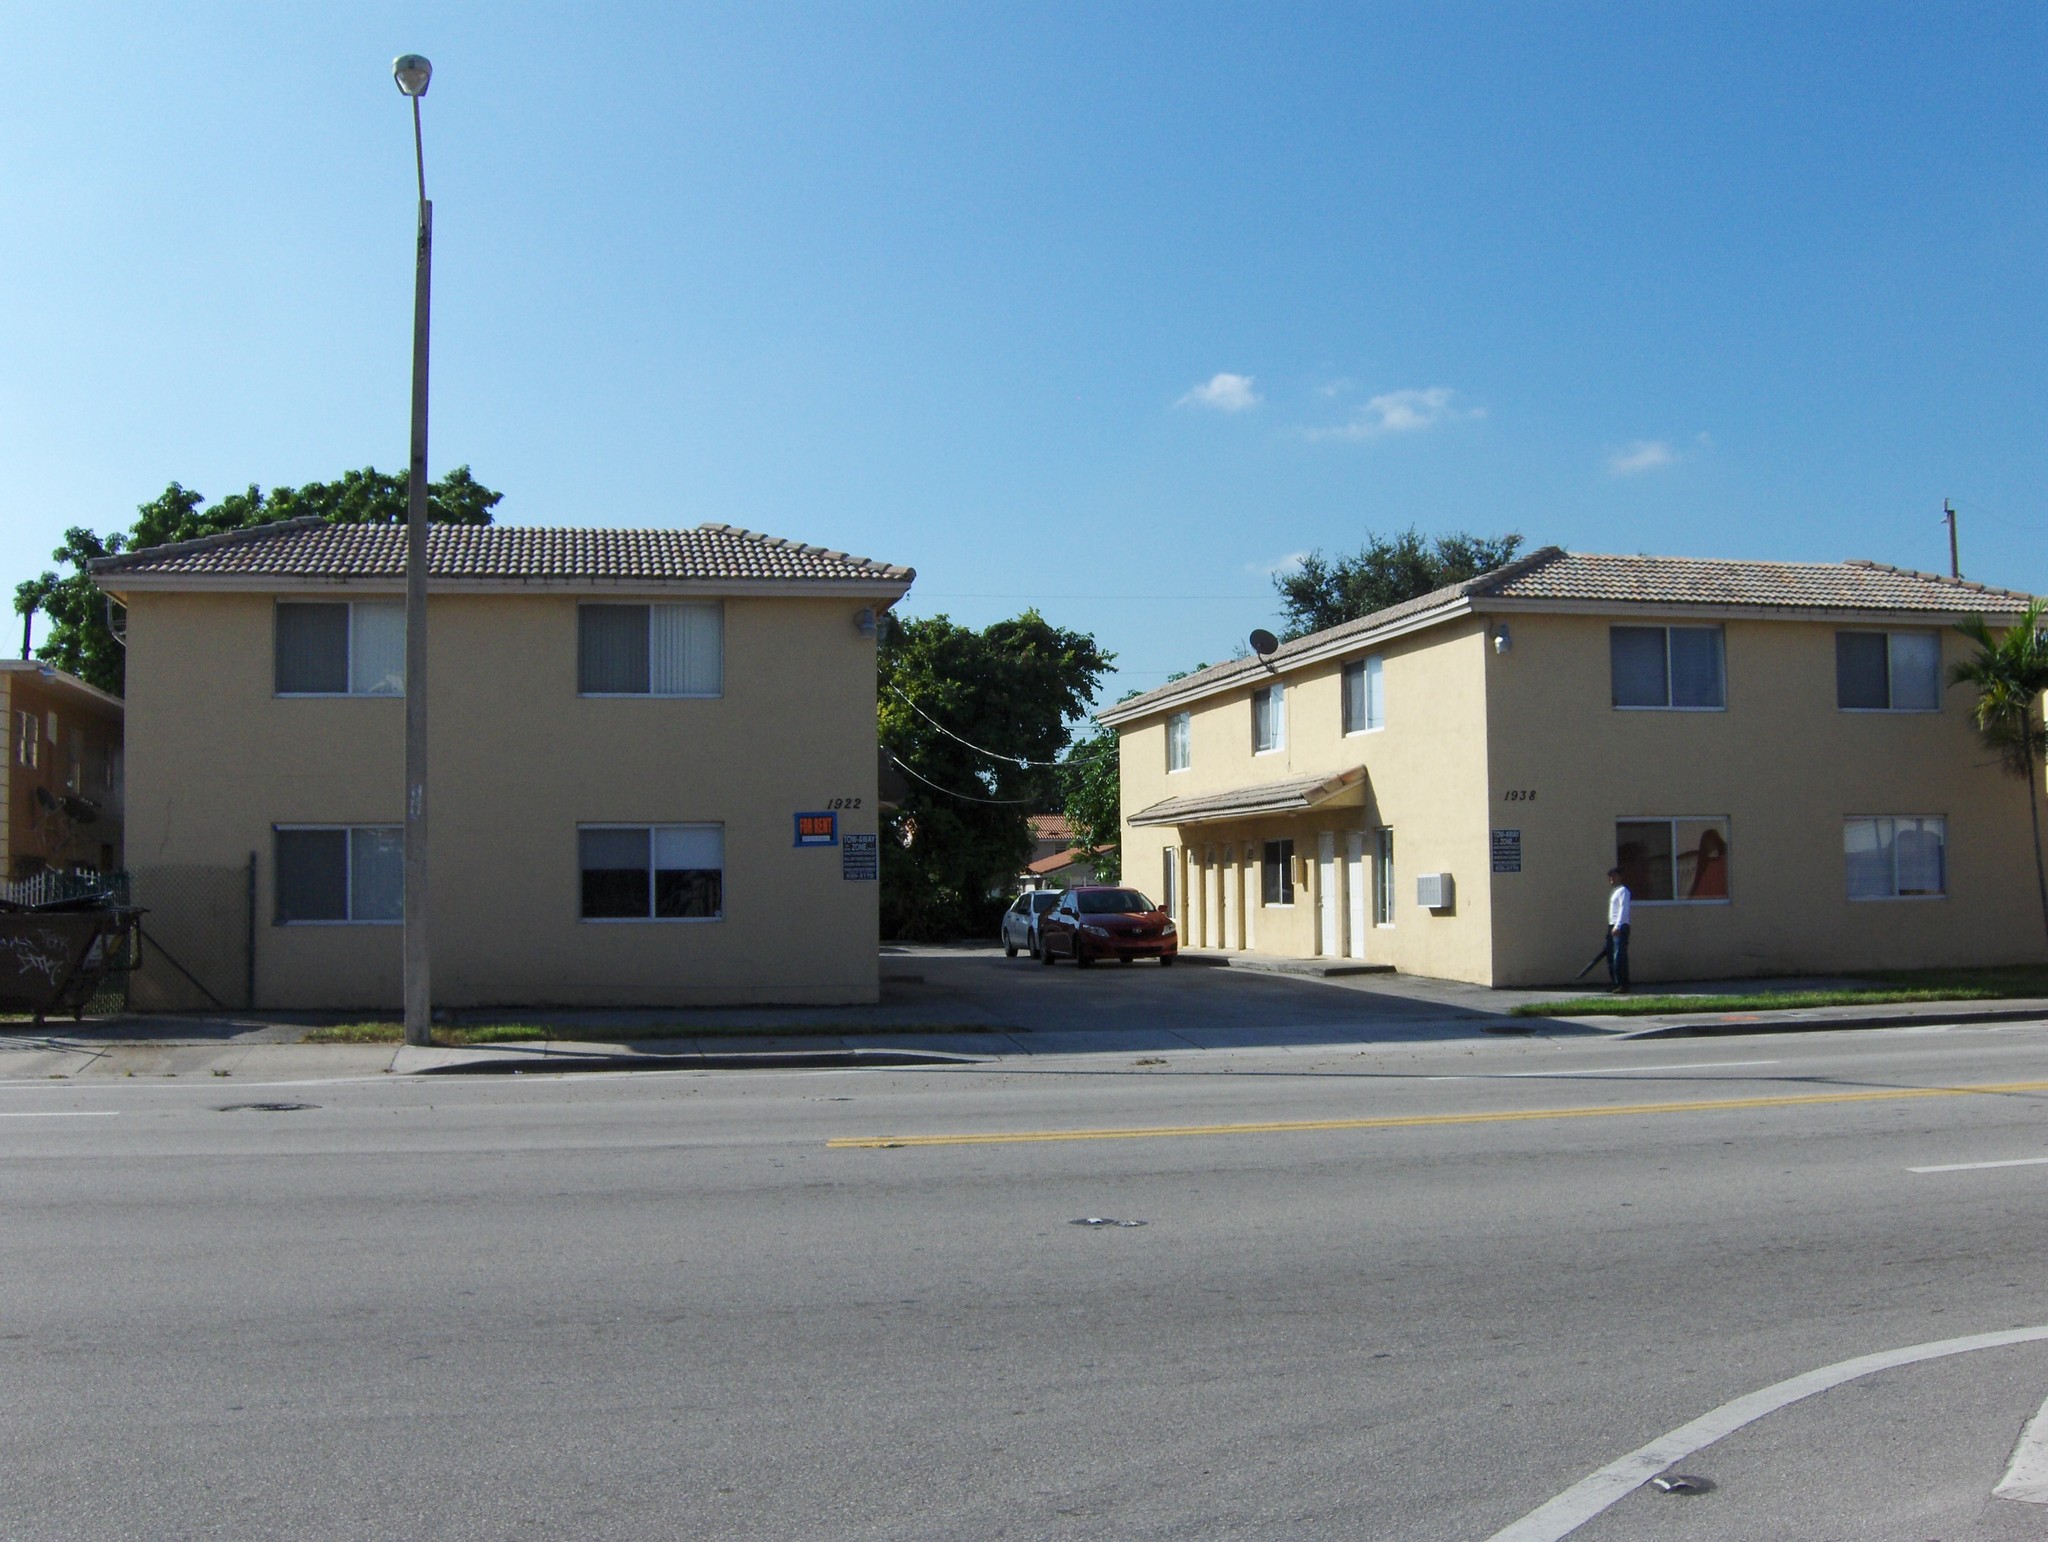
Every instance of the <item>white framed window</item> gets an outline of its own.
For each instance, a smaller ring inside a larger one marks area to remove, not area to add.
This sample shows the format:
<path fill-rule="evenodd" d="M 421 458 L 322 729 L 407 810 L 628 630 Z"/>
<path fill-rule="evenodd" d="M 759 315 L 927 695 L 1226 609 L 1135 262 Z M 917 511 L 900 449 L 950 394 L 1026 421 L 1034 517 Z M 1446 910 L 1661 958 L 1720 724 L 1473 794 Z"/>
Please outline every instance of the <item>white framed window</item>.
<path fill-rule="evenodd" d="M 1179 891 L 1177 849 L 1170 846 L 1162 850 L 1162 907 L 1171 915 L 1179 915 L 1178 897 Z"/>
<path fill-rule="evenodd" d="M 712 823 L 663 825 L 578 825 L 580 918 L 587 921 L 711 921 L 723 919 L 723 825 Z"/>
<path fill-rule="evenodd" d="M 1945 818 L 1940 816 L 1854 816 L 1844 820 L 1844 844 L 1847 896 L 1851 901 L 1911 898 L 1938 898 L 1946 895 Z"/>
<path fill-rule="evenodd" d="M 1285 686 L 1277 682 L 1253 692 L 1251 700 L 1253 723 L 1253 749 L 1255 754 L 1274 752 L 1285 749 Z"/>
<path fill-rule="evenodd" d="M 1731 897 L 1729 873 L 1730 825 L 1726 816 L 1640 816 L 1617 820 L 1615 828 L 1615 863 L 1636 904 L 1726 903 Z"/>
<path fill-rule="evenodd" d="M 325 924 L 394 924 L 403 920 L 403 830 L 401 826 L 274 825 L 274 925 Z"/>
<path fill-rule="evenodd" d="M 39 766 L 42 726 L 37 714 L 31 711 L 17 711 L 14 716 L 14 762 L 25 769 L 35 769 Z"/>
<path fill-rule="evenodd" d="M 1261 865 L 1261 903 L 1266 906 L 1292 906 L 1296 897 L 1293 876 L 1294 842 L 1290 839 L 1264 841 Z"/>
<path fill-rule="evenodd" d="M 277 696 L 402 696 L 404 692 L 405 654 L 404 603 L 397 601 L 279 601 L 275 605 L 274 644 L 274 689 Z"/>
<path fill-rule="evenodd" d="M 1342 675 L 1342 730 L 1346 735 L 1379 730 L 1385 726 L 1383 662 L 1379 655 L 1345 665 Z"/>
<path fill-rule="evenodd" d="M 1616 709 L 1726 710 L 1724 630 L 1719 626 L 1615 626 L 1610 629 L 1612 704 Z"/>
<path fill-rule="evenodd" d="M 716 602 L 629 604 L 586 602 L 578 606 L 578 693 L 585 696 L 719 697 L 722 693 L 723 606 Z"/>
<path fill-rule="evenodd" d="M 1941 643 L 1936 631 L 1837 631 L 1836 644 L 1838 710 L 1845 711 L 1936 712 L 1941 708 Z"/>
<path fill-rule="evenodd" d="M 1187 771 L 1191 764 L 1191 713 L 1184 711 L 1170 715 L 1166 722 L 1167 772 Z"/>

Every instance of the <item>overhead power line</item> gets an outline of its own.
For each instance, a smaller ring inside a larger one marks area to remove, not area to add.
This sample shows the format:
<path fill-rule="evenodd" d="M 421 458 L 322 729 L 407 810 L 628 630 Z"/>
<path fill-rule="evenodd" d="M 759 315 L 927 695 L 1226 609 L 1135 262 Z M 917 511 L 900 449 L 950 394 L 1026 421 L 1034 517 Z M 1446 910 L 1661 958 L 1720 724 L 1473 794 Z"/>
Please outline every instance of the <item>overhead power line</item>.
<path fill-rule="evenodd" d="M 1028 768 L 1056 769 L 1061 767 L 1085 763 L 1115 752 L 1114 746 L 1091 755 L 1075 756 L 1063 761 L 1041 761 L 991 750 L 969 741 L 941 723 L 922 708 L 911 697 L 891 682 L 888 688 L 929 724 L 947 737 L 988 758 Z"/>
<path fill-rule="evenodd" d="M 942 786 L 915 770 L 892 753 L 890 760 L 900 770 L 935 791 L 962 801 L 993 806 L 1030 806 L 1039 803 L 1039 799 L 996 799 L 965 794 Z"/>

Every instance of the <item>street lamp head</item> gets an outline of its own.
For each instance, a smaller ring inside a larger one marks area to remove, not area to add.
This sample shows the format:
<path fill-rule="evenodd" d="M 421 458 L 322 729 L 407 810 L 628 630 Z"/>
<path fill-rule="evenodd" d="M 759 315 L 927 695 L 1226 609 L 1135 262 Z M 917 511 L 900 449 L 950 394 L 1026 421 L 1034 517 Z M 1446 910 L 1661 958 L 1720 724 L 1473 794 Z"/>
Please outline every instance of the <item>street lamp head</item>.
<path fill-rule="evenodd" d="M 405 54 L 396 58 L 393 63 L 393 75 L 399 89 L 407 97 L 416 98 L 424 96 L 428 89 L 433 69 L 429 60 L 417 54 Z"/>

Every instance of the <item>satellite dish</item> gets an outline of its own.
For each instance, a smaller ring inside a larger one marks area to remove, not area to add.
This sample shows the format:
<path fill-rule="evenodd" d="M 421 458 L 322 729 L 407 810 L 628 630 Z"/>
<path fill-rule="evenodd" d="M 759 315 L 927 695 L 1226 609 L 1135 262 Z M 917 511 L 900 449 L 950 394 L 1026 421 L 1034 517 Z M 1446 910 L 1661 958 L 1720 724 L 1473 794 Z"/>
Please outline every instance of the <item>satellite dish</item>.
<path fill-rule="evenodd" d="M 1280 642 L 1273 633 L 1264 629 L 1254 629 L 1249 636 L 1249 642 L 1253 651 L 1263 659 L 1276 652 Z"/>

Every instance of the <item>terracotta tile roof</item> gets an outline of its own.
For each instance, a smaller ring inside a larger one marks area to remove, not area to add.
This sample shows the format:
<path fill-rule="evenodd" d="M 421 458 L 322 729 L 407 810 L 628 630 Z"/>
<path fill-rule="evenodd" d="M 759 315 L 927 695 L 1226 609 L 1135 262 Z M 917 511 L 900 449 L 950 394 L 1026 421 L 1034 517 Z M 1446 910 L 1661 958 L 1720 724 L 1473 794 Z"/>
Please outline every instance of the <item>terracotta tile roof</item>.
<path fill-rule="evenodd" d="M 692 529 L 601 529 L 435 524 L 429 531 L 429 573 L 436 578 L 490 580 L 736 581 L 905 583 L 915 578 L 914 570 L 722 524 L 704 523 Z M 334 524 L 315 518 L 303 518 L 99 559 L 90 564 L 94 577 L 344 579 L 396 579 L 404 575 L 405 528 L 397 524 Z"/>
<path fill-rule="evenodd" d="M 1048 840 L 1073 841 L 1073 830 L 1070 820 L 1062 814 L 1042 814 L 1029 816 L 1034 840 Z"/>
<path fill-rule="evenodd" d="M 1276 670 L 1304 654 L 1341 651 L 1345 641 L 1462 601 L 1496 600 L 1598 605 L 1627 604 L 1926 614 L 1930 619 L 2017 614 L 2033 599 L 2024 593 L 1858 559 L 1837 563 L 1796 563 L 1570 553 L 1554 546 L 1541 548 L 1488 573 L 1283 644 L 1269 660 Z M 1123 722 L 1159 704 L 1197 697 L 1215 688 L 1269 673 L 1256 657 L 1247 657 L 1207 668 L 1125 701 L 1097 716 L 1106 723 Z"/>

